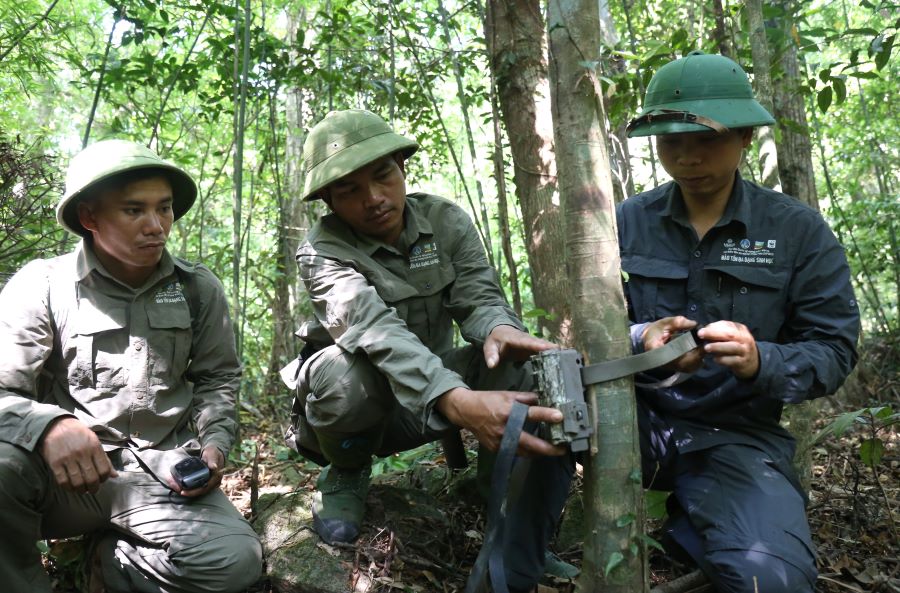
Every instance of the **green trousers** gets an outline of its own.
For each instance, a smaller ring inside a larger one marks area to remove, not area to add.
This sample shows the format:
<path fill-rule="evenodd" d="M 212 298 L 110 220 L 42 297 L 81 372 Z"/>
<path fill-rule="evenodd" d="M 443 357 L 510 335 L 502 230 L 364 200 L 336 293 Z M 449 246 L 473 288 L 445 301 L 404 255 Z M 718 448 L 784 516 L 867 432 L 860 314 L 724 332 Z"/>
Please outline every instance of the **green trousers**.
<path fill-rule="evenodd" d="M 3 526 L 3 536 L 0 540 L 0 577 L 3 591 L 14 593 L 50 593 L 51 584 L 41 565 L 37 540 L 90 534 L 99 549 L 106 590 L 111 593 L 141 592 L 166 593 L 239 592 L 257 581 L 261 571 L 261 545 L 253 529 L 240 515 L 220 489 L 199 498 L 180 497 L 143 470 L 130 452 L 124 450 L 115 463 L 119 476 L 104 482 L 96 494 L 77 494 L 59 489 L 40 454 L 0 441 L 0 522 Z"/>
<path fill-rule="evenodd" d="M 421 420 L 397 403 L 386 380 L 365 356 L 348 354 L 334 345 L 313 354 L 301 367 L 293 411 L 294 429 L 291 437 L 301 452 L 318 461 L 313 455 L 322 455 L 324 443 L 339 443 L 342 460 L 346 461 L 355 454 L 359 460 L 369 460 L 372 453 L 385 455 L 410 449 L 440 437 L 441 433 L 421 429 Z M 574 461 L 570 454 L 562 457 L 539 457 L 533 458 L 519 498 L 509 511 L 504 558 L 507 579 L 511 592 L 530 591 L 543 573 L 544 555 L 566 502 L 574 469 Z M 467 346 L 454 350 L 442 357 L 444 366 L 459 373 L 470 387 L 479 390 L 532 391 L 534 381 L 530 364 L 503 363 L 496 369 L 487 369 L 481 348 Z M 479 457 L 479 463 L 493 459 L 493 454 Z M 339 465 L 338 459 L 327 460 Z"/>

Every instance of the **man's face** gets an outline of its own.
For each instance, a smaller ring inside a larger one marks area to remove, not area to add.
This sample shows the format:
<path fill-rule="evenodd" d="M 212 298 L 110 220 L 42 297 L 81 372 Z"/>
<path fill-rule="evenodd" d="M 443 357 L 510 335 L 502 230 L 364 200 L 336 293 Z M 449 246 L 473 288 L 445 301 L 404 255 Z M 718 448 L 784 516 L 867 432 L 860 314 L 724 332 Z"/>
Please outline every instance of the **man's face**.
<path fill-rule="evenodd" d="M 135 181 L 122 186 L 101 191 L 94 199 L 78 205 L 78 214 L 81 225 L 92 233 L 94 251 L 107 270 L 118 279 L 132 286 L 139 286 L 153 273 L 161 258 L 174 219 L 172 187 L 165 177 L 159 176 Z"/>
<path fill-rule="evenodd" d="M 398 154 L 383 157 L 333 182 L 324 190 L 326 202 L 334 213 L 358 233 L 380 240 L 388 244 L 395 244 L 403 229 L 403 214 L 406 197 L 405 175 L 402 156 Z"/>
<path fill-rule="evenodd" d="M 702 199 L 720 197 L 725 190 L 729 190 L 742 156 L 743 149 L 748 146 L 752 138 L 752 129 L 730 131 L 723 134 L 714 132 L 682 133 L 657 136 L 656 145 L 660 161 L 665 169 L 679 185 L 684 196 Z"/>

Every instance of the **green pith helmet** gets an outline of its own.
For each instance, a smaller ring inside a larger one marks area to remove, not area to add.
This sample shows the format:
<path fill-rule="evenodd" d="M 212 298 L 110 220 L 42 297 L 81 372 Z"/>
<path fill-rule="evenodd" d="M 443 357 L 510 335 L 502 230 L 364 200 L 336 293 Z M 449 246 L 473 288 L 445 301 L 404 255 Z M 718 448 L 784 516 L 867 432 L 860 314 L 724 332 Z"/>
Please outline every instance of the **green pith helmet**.
<path fill-rule="evenodd" d="M 416 142 L 394 132 L 380 116 L 365 110 L 345 110 L 331 112 L 310 130 L 304 144 L 302 168 L 305 176 L 303 194 L 303 200 L 315 200 L 320 190 L 336 180 L 382 157 L 400 151 L 408 158 L 420 147 Z"/>
<path fill-rule="evenodd" d="M 69 231 L 80 236 L 86 236 L 90 233 L 80 224 L 77 212 L 77 204 L 81 198 L 89 196 L 91 190 L 99 183 L 124 172 L 143 169 L 159 169 L 172 184 L 174 220 L 178 219 L 188 211 L 195 201 L 197 194 L 197 187 L 191 176 L 174 164 L 161 158 L 153 150 L 134 142 L 114 139 L 97 142 L 89 146 L 72 158 L 67 171 L 65 192 L 57 208 L 57 222 Z"/>
<path fill-rule="evenodd" d="M 673 61 L 660 68 L 649 83 L 641 113 L 627 125 L 628 137 L 709 131 L 725 132 L 729 129 L 775 124 L 775 120 L 767 110 L 755 100 L 748 76 L 740 66 L 729 58 L 719 55 L 708 55 L 700 51 L 694 51 L 684 57 Z"/>

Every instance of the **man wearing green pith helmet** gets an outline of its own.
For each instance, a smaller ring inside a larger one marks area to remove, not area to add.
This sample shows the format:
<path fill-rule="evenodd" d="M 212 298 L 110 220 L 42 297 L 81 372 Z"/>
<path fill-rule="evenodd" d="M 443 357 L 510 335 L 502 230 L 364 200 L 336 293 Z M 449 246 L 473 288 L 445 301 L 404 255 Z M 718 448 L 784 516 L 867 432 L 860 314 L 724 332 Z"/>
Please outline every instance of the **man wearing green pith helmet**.
<path fill-rule="evenodd" d="M 529 365 L 522 363 L 529 355 L 555 346 L 528 334 L 507 303 L 469 216 L 451 201 L 423 193 L 406 193 L 405 162 L 419 148 L 415 142 L 394 132 L 379 116 L 365 110 L 331 112 L 311 130 L 304 145 L 305 200 L 322 199 L 331 211 L 313 226 L 297 254 L 300 275 L 309 293 L 315 318 L 303 325 L 297 334 L 306 342 L 301 361 L 285 373 L 297 391 L 289 441 L 307 456 L 327 466 L 319 476 L 313 512 L 315 529 L 326 542 L 346 542 L 357 538 L 364 515 L 372 457 L 413 448 L 464 427 L 472 432 L 486 451 L 497 450 L 513 401 L 535 404 Z M 545 550 L 568 493 L 574 463 L 563 450 L 525 431 L 519 440 L 519 451 L 535 456 L 519 500 L 510 511 L 511 532 L 504 549 L 507 579 L 512 591 L 531 591 L 543 571 Z M 531 405 L 529 421 L 561 422 L 558 411 Z M 468 346 L 454 347 L 454 322 Z"/>
<path fill-rule="evenodd" d="M 13 276 L 0 294 L 0 519 L 4 532 L 0 542 L 2 589 L 14 593 L 50 593 L 51 583 L 41 564 L 38 539 L 89 535 L 90 591 L 151 593 L 239 592 L 256 581 L 261 571 L 261 547 L 257 536 L 219 488 L 226 456 L 236 438 L 235 400 L 241 373 L 222 285 L 207 268 L 171 256 L 165 246 L 172 224 L 193 205 L 198 189 L 189 174 L 138 143 L 109 139 L 89 146 L 72 159 L 57 212 L 58 224 L 82 239 L 70 254 L 32 261 Z M 176 483 L 170 468 L 193 454 L 210 470 L 208 482 Z"/>
<path fill-rule="evenodd" d="M 776 122 L 755 99 L 746 73 L 728 57 L 693 52 L 660 68 L 649 83 L 642 111 L 628 126 L 629 136 L 655 136 L 659 160 L 674 181 L 625 200 L 617 209 L 619 239 L 634 350 L 641 351 L 661 347 L 676 333 L 698 327 L 702 345 L 650 379 L 675 370 L 683 373 L 681 382 L 663 388 L 637 387 L 645 486 L 670 492 L 664 543 L 671 555 L 700 567 L 721 593 L 794 593 L 812 591 L 817 577 L 813 545 L 805 515 L 805 496 L 793 468 L 794 439 L 779 423 L 784 403 L 798 403 L 835 392 L 855 365 L 859 317 L 845 254 L 819 213 L 792 198 L 746 181 L 737 173 L 744 149 L 751 143 L 754 128 Z"/>

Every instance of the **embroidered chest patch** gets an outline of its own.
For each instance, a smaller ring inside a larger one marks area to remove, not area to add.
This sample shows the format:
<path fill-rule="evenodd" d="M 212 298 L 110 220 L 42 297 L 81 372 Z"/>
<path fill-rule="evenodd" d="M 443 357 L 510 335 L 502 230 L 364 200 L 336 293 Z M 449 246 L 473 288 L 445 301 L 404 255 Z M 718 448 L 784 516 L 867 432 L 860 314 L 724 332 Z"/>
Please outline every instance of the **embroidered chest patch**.
<path fill-rule="evenodd" d="M 185 302 L 186 300 L 183 293 L 182 286 L 177 280 L 160 288 L 154 296 L 156 304 L 163 304 Z"/>
<path fill-rule="evenodd" d="M 776 239 L 758 240 L 752 240 L 748 238 L 744 238 L 738 241 L 730 238 L 723 243 L 723 249 L 720 258 L 723 262 L 747 263 L 764 264 L 769 265 L 774 263 L 776 244 Z"/>
<path fill-rule="evenodd" d="M 409 267 L 412 270 L 433 266 L 438 264 L 440 260 L 438 251 L 436 241 L 428 241 L 410 248 Z"/>

